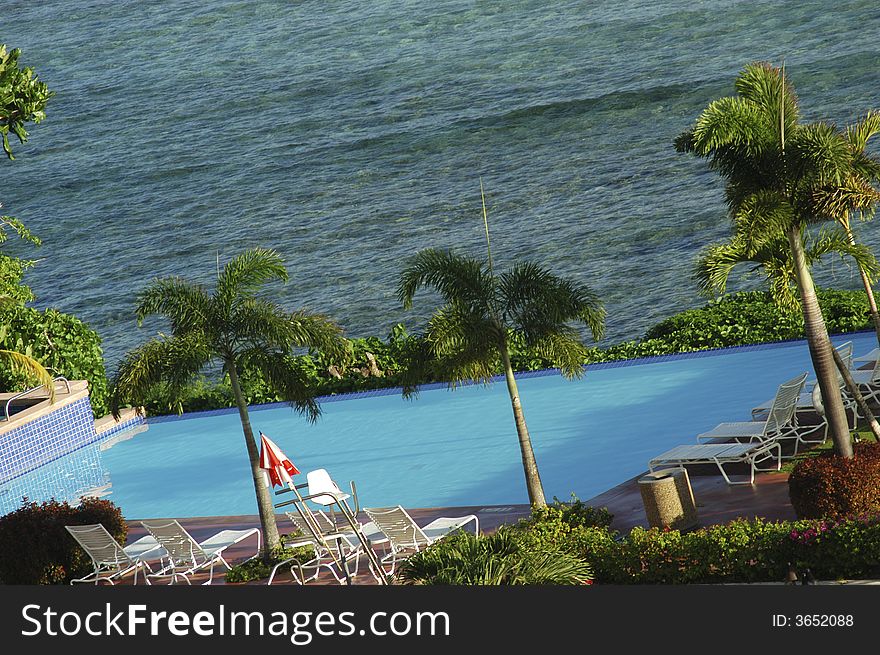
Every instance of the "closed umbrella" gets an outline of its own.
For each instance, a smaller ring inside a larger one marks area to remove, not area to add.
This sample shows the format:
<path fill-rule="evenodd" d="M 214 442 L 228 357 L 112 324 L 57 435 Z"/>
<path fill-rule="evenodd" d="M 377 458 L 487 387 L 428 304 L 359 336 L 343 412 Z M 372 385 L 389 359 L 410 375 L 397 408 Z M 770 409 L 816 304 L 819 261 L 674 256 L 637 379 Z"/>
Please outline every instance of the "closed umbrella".
<path fill-rule="evenodd" d="M 260 431 L 261 444 L 260 457 L 260 467 L 263 471 L 268 486 L 273 486 L 287 484 L 292 490 L 295 486 L 291 477 L 300 473 L 293 463 L 269 437 Z"/>

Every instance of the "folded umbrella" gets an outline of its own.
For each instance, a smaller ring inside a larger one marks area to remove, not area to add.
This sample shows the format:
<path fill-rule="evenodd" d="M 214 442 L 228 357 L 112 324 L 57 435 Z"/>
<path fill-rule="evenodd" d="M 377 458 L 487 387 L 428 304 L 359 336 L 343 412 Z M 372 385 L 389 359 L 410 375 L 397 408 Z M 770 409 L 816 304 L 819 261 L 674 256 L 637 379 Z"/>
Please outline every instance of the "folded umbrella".
<path fill-rule="evenodd" d="M 261 442 L 260 459 L 260 468 L 262 468 L 267 481 L 267 486 L 274 486 L 286 484 L 291 488 L 295 487 L 291 476 L 301 473 L 293 463 L 269 437 L 260 431 Z"/>

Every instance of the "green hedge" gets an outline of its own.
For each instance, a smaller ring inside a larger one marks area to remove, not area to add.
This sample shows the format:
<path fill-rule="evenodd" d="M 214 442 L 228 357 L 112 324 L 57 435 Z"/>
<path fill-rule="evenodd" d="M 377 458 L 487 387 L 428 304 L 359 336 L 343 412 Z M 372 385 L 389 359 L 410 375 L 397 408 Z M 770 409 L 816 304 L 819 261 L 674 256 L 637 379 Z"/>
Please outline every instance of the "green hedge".
<path fill-rule="evenodd" d="M 108 385 L 99 335 L 80 319 L 53 309 L 43 311 L 23 306 L 11 306 L 0 311 L 0 324 L 8 327 L 6 346 L 21 350 L 30 349 L 30 354 L 48 368 L 70 380 L 79 379 L 89 381 L 91 403 L 96 417 L 107 414 Z M 27 382 L 7 369 L 0 367 L 0 390 L 21 390 L 27 387 Z"/>
<path fill-rule="evenodd" d="M 623 540 L 615 540 L 607 529 L 591 528 L 582 530 L 571 538 L 571 548 L 593 565 L 597 582 L 616 584 L 653 584 L 779 582 L 785 580 L 790 562 L 800 570 L 809 568 L 818 579 L 831 579 L 876 577 L 880 571 L 880 516 L 842 520 L 838 522 L 807 520 L 793 522 L 739 519 L 725 525 L 712 526 L 688 533 L 671 530 L 635 528 Z"/>

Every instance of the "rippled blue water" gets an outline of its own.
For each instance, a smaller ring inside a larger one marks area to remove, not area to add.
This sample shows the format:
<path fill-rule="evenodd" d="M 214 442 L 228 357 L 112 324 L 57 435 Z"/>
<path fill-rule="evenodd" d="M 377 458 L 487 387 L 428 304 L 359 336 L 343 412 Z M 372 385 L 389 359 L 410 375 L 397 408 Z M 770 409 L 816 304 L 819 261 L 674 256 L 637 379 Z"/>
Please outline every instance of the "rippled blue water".
<path fill-rule="evenodd" d="M 402 258 L 425 246 L 449 246 L 481 253 L 479 176 L 487 187 L 495 253 L 502 262 L 529 257 L 594 286 L 609 306 L 608 342 L 638 336 L 659 318 L 700 302 L 688 277 L 694 253 L 727 232 L 720 182 L 700 161 L 674 152 L 672 141 L 711 99 L 731 93 L 734 75 L 752 59 L 785 60 L 808 118 L 847 122 L 880 104 L 880 10 L 873 1 L 752 3 L 733 1 L 590 2 L 525 0 L 408 2 L 230 1 L 6 0 L 0 40 L 23 49 L 24 58 L 57 93 L 32 138 L 4 168 L 3 204 L 44 238 L 41 263 L 28 277 L 43 306 L 55 306 L 87 319 L 103 336 L 111 367 L 123 351 L 149 336 L 134 327 L 131 296 L 155 275 L 178 274 L 210 282 L 216 260 L 257 244 L 278 248 L 289 264 L 293 280 L 277 293 L 287 304 L 328 312 L 356 336 L 385 333 L 399 319 L 415 325 L 428 309 L 427 302 L 405 315 L 393 294 Z M 822 278 L 857 286 L 849 270 L 839 267 Z M 874 225 L 861 230 L 867 244 L 880 244 Z"/>

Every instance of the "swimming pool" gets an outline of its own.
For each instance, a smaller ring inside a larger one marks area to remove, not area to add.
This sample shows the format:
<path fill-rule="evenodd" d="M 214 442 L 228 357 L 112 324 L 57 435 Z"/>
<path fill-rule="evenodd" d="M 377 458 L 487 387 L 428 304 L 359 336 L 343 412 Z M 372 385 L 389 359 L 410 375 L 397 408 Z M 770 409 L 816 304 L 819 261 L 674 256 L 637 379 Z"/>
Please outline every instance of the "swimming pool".
<path fill-rule="evenodd" d="M 695 435 L 727 420 L 750 420 L 750 408 L 772 396 L 780 383 L 810 368 L 807 345 L 799 341 L 592 367 L 581 380 L 567 381 L 554 372 L 519 376 L 521 398 L 547 496 L 568 499 L 572 492 L 586 500 L 646 470 L 649 458 L 681 443 L 693 443 Z M 519 449 L 506 386 L 502 383 L 424 390 L 416 400 L 404 401 L 399 392 L 326 398 L 322 403 L 323 416 L 313 425 L 283 405 L 254 407 L 250 417 L 254 428 L 270 436 L 303 472 L 323 467 L 341 484 L 356 480 L 362 506 L 401 505 L 412 507 L 527 503 Z M 128 519 L 256 514 L 256 504 L 237 410 L 149 420 L 148 430 L 106 448 L 84 449 L 0 487 L 0 504 L 9 503 L 31 488 L 30 498 L 39 500 L 46 491 L 42 476 L 47 475 L 79 489 L 92 485 L 120 506 Z M 853 339 L 856 356 L 877 346 L 873 332 L 835 337 L 835 344 Z"/>

